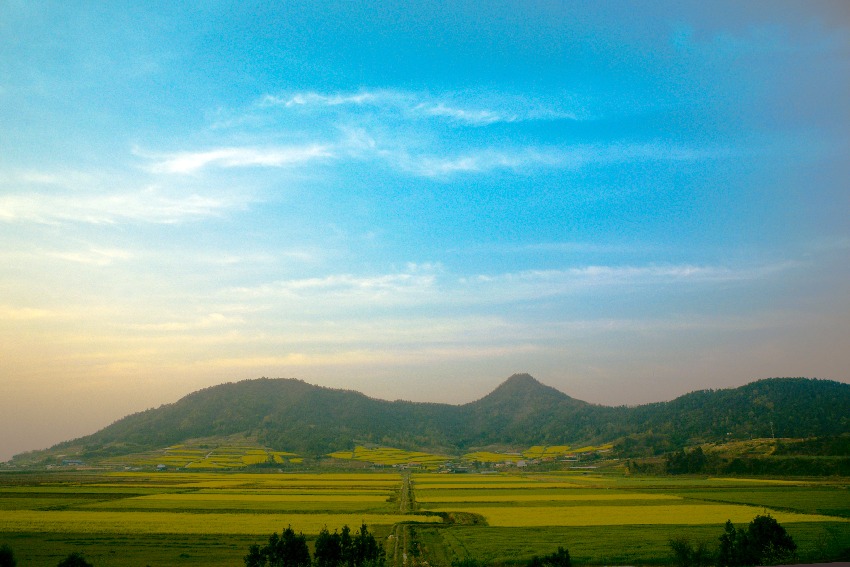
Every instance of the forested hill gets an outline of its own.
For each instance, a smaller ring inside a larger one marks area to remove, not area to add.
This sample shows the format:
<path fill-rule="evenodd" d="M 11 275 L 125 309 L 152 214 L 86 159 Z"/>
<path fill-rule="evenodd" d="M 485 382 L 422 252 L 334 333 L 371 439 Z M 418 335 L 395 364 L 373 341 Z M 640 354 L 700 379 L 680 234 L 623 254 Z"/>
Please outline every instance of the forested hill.
<path fill-rule="evenodd" d="M 524 447 L 541 444 L 618 442 L 626 452 L 650 446 L 667 450 L 698 442 L 765 437 L 813 437 L 850 432 L 850 385 L 830 381 L 799 378 L 764 379 L 736 389 L 696 391 L 671 401 L 632 407 L 612 407 L 589 404 L 544 385 L 525 373 L 513 376 L 486 397 L 464 405 L 380 401 L 357 392 L 319 387 L 294 379 L 258 379 L 220 385 L 195 392 L 174 403 L 131 415 L 92 435 L 55 446 L 80 448 L 91 457 L 122 454 L 167 446 L 190 439 L 245 434 L 274 449 L 294 451 L 306 456 L 350 448 L 356 443 L 373 443 L 410 449 L 457 451 L 492 445 Z"/>

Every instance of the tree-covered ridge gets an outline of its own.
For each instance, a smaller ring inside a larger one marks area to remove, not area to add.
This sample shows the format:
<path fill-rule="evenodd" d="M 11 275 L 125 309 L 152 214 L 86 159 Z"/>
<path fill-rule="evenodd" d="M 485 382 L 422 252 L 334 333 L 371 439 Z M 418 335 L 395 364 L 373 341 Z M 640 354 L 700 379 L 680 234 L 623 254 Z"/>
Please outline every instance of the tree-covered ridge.
<path fill-rule="evenodd" d="M 563 443 L 592 444 L 617 441 L 617 450 L 624 455 L 655 455 L 693 444 L 759 437 L 824 437 L 850 432 L 850 385 L 824 380 L 798 378 L 764 379 L 735 389 L 696 391 L 670 401 L 631 407 L 612 407 L 590 404 L 568 396 L 526 375 L 514 375 L 484 398 L 462 405 L 377 400 L 353 391 L 324 388 L 293 379 L 255 379 L 206 388 L 167 405 L 128 416 L 90 436 L 58 445 L 53 449 L 76 448 L 91 458 L 131 453 L 205 437 L 243 435 L 273 449 L 291 451 L 307 456 L 354 448 L 357 443 L 368 443 L 414 450 L 461 453 L 470 448 L 494 445 L 522 447 Z"/>

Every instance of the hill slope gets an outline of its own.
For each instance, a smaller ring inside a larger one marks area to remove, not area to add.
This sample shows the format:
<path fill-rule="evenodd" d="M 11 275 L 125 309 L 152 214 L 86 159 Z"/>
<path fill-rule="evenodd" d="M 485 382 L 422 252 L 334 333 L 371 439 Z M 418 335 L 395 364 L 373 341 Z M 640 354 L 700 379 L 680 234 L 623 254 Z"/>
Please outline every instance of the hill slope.
<path fill-rule="evenodd" d="M 272 448 L 311 456 L 351 448 L 354 443 L 373 443 L 410 449 L 458 451 L 490 445 L 527 446 L 538 444 L 591 443 L 619 440 L 624 453 L 657 452 L 696 442 L 744 439 L 756 436 L 806 437 L 841 434 L 850 431 L 850 385 L 824 380 L 796 378 L 761 380 L 736 389 L 694 392 L 670 401 L 634 407 L 606 407 L 577 400 L 524 374 L 513 376 L 488 395 L 464 406 L 372 399 L 358 392 L 317 387 L 295 379 L 256 379 L 207 388 L 189 395 L 172 404 L 130 415 L 87 437 L 63 443 L 51 449 L 78 448 L 86 458 L 124 454 L 171 445 L 195 438 L 244 434 Z"/>

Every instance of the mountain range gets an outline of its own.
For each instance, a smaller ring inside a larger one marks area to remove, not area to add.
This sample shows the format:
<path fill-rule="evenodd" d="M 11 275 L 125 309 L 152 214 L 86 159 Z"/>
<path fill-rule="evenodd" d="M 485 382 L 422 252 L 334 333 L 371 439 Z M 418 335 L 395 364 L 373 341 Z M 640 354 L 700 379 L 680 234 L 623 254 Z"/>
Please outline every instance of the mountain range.
<path fill-rule="evenodd" d="M 761 380 L 733 389 L 695 391 L 670 401 L 636 406 L 609 407 L 577 400 L 524 374 L 515 374 L 480 400 L 461 405 L 378 400 L 357 392 L 316 386 L 297 379 L 257 379 L 219 385 L 194 392 L 173 403 L 127 416 L 89 436 L 59 444 L 49 451 L 72 448 L 86 458 L 115 456 L 164 447 L 193 439 L 242 434 L 270 448 L 310 456 L 351 448 L 356 444 L 370 443 L 408 449 L 458 453 L 472 448 L 570 444 L 614 442 L 622 456 L 647 456 L 699 443 L 767 437 L 805 438 L 842 435 L 850 432 L 850 385 L 827 380 L 799 378 L 774 378 Z"/>

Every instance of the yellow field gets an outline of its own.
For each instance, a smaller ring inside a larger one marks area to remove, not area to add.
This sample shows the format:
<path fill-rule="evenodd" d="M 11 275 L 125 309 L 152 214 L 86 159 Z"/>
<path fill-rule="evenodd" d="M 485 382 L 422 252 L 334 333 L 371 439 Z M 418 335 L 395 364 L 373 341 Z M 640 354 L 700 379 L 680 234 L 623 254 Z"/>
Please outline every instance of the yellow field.
<path fill-rule="evenodd" d="M 557 446 L 533 446 L 521 453 L 525 458 L 532 459 L 539 459 L 559 457 L 567 455 L 571 453 L 569 445 L 561 445 Z"/>
<path fill-rule="evenodd" d="M 450 505 L 446 506 L 429 506 L 428 511 L 459 511 L 478 514 L 484 517 L 490 526 L 504 527 L 573 526 L 640 525 L 691 525 L 714 524 L 721 526 L 729 519 L 734 523 L 747 523 L 762 511 L 755 507 L 728 504 L 716 505 L 693 505 L 615 506 L 526 507 L 482 507 Z M 771 510 L 771 515 L 781 523 L 806 522 L 847 522 L 847 519 L 808 514 L 799 514 Z"/>
<path fill-rule="evenodd" d="M 415 487 L 417 491 L 417 499 L 425 493 L 422 491 L 442 489 L 477 489 L 498 490 L 521 489 L 539 489 L 543 488 L 560 489 L 572 488 L 582 486 L 577 484 L 567 483 L 539 482 L 518 478 L 517 481 L 509 483 L 491 483 L 483 481 L 479 478 L 477 482 L 447 483 L 417 483 Z"/>
<path fill-rule="evenodd" d="M 297 532 L 316 534 L 326 525 L 330 530 L 339 529 L 344 525 L 355 526 L 365 523 L 369 526 L 380 525 L 390 525 L 401 522 L 438 523 L 442 520 L 437 516 L 374 514 L 274 514 L 218 513 L 142 512 L 135 511 L 124 512 L 5 510 L 0 517 L 0 532 L 40 532 L 174 534 L 266 534 L 290 525 Z"/>
<path fill-rule="evenodd" d="M 126 500 L 143 501 L 160 501 L 164 502 L 217 501 L 272 502 L 385 502 L 387 497 L 381 495 L 352 495 L 303 493 L 293 494 L 214 493 L 163 493 L 165 494 L 145 495 Z"/>
<path fill-rule="evenodd" d="M 674 495 L 634 493 L 610 494 L 578 494 L 560 493 L 553 491 L 552 493 L 540 494 L 478 495 L 474 494 L 458 496 L 444 496 L 440 495 L 430 496 L 417 495 L 417 502 L 424 503 L 462 503 L 467 502 L 471 503 L 500 502 L 539 502 L 543 501 L 554 502 L 596 501 L 601 502 L 626 500 L 635 501 L 682 500 L 682 498 Z"/>
<path fill-rule="evenodd" d="M 427 469 L 436 469 L 449 460 L 449 457 L 421 452 L 415 452 L 386 447 L 372 448 L 358 446 L 352 451 L 338 451 L 327 455 L 331 457 L 344 460 L 353 460 L 387 466 L 400 465 L 418 466 Z"/>
<path fill-rule="evenodd" d="M 124 486 L 128 485 L 125 480 L 134 481 L 132 486 L 139 486 L 135 481 L 147 482 L 152 486 L 179 484 L 190 485 L 196 488 L 200 487 L 219 488 L 239 486 L 277 488 L 313 486 L 318 487 L 352 487 L 397 488 L 401 482 L 397 473 L 331 474 L 290 474 L 286 473 L 272 474 L 234 473 L 228 474 L 183 472 L 167 473 L 119 472 L 106 474 L 106 478 L 115 478 Z"/>
<path fill-rule="evenodd" d="M 303 460 L 295 453 L 271 450 L 251 444 L 214 444 L 210 446 L 203 444 L 179 444 L 160 450 L 113 458 L 103 462 L 109 466 L 142 467 L 156 467 L 163 464 L 166 468 L 207 469 L 236 469 L 269 462 L 280 464 L 291 463 L 299 463 Z"/>
<path fill-rule="evenodd" d="M 501 473 L 497 474 L 444 474 L 422 473 L 416 473 L 410 476 L 414 481 L 429 484 L 434 484 L 447 483 L 451 484 L 474 483 L 480 484 L 484 483 L 488 485 L 499 483 L 507 483 L 528 482 L 527 478 L 514 475 L 510 475 Z"/>
<path fill-rule="evenodd" d="M 471 462 L 492 463 L 505 463 L 507 462 L 516 463 L 524 458 L 522 454 L 514 454 L 500 453 L 485 451 L 480 451 L 478 452 L 468 453 L 463 456 L 463 459 Z"/>
<path fill-rule="evenodd" d="M 6 487 L 13 492 L 0 497 L 0 532 L 154 534 L 267 534 L 291 524 L 296 531 L 314 534 L 325 526 L 332 530 L 347 525 L 391 525 L 401 522 L 441 522 L 440 517 L 433 515 L 400 515 L 396 499 L 402 482 L 399 474 L 333 474 L 155 473 L 123 472 L 102 474 L 86 483 L 61 481 L 22 487 Z M 49 493 L 51 506 L 62 505 L 62 509 L 41 509 Z M 26 500 L 27 492 L 35 496 Z"/>

